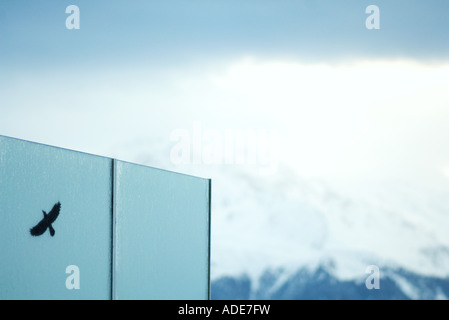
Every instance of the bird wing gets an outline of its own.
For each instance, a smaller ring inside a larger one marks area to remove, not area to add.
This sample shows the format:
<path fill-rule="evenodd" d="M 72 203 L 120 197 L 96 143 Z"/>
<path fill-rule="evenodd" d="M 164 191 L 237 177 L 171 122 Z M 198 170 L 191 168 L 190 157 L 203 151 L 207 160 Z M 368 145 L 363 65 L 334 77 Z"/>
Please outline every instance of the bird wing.
<path fill-rule="evenodd" d="M 41 220 L 37 225 L 30 229 L 30 232 L 32 236 L 37 236 L 41 235 L 46 231 L 48 224 L 45 220 L 45 218 Z"/>
<path fill-rule="evenodd" d="M 48 221 L 50 224 L 54 222 L 58 216 L 60 212 L 61 205 L 59 201 L 58 203 L 55 204 L 52 209 L 47 215 Z"/>

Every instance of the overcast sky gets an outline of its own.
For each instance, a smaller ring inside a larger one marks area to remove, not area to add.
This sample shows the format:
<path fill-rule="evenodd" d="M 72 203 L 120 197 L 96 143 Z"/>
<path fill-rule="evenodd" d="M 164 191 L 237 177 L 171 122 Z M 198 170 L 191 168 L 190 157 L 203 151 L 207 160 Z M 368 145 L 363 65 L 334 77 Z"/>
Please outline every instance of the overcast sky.
<path fill-rule="evenodd" d="M 0 134 L 135 161 L 136 155 L 120 151 L 121 147 L 139 140 L 141 148 L 151 148 L 151 138 L 170 146 L 172 131 L 182 129 L 192 132 L 196 122 L 205 130 L 252 129 L 278 133 L 277 161 L 295 167 L 299 174 L 323 177 L 407 177 L 416 176 L 416 181 L 449 179 L 448 129 L 449 117 L 449 1 L 263 1 L 24 1 L 2 0 L 0 6 Z M 380 7 L 380 30 L 367 30 L 365 8 L 372 3 Z M 65 8 L 71 4 L 79 5 L 80 12 L 80 30 L 67 30 Z M 169 167 L 170 158 L 168 153 L 162 157 Z"/>
<path fill-rule="evenodd" d="M 25 1 L 4 0 L 0 3 L 1 66 L 19 67 L 58 67 L 69 65 L 88 66 L 101 64 L 110 68 L 113 64 L 126 65 L 140 63 L 180 65 L 192 60 L 238 57 L 242 55 L 257 55 L 261 57 L 274 58 L 286 57 L 329 61 L 342 58 L 378 57 L 397 58 L 410 57 L 420 59 L 447 59 L 449 52 L 448 36 L 449 21 L 448 17 L 449 3 L 444 0 L 418 1 L 367 1 L 353 0 L 337 1 L 284 1 L 250 0 L 206 1 L 202 0 L 164 1 Z M 375 3 L 381 11 L 381 29 L 370 33 L 365 27 L 365 7 Z M 81 16 L 81 30 L 70 31 L 65 28 L 65 7 L 71 4 L 79 5 Z"/>

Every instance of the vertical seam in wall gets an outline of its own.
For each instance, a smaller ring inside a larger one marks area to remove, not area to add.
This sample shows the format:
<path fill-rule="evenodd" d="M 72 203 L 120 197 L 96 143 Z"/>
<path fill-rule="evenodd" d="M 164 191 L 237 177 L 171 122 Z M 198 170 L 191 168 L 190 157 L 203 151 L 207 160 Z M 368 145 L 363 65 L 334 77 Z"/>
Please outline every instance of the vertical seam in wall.
<path fill-rule="evenodd" d="M 211 285 L 210 280 L 211 272 L 210 267 L 211 269 L 211 200 L 212 202 L 211 195 L 211 179 L 209 179 L 208 192 L 208 200 L 209 206 L 208 211 L 209 228 L 208 245 L 208 299 L 211 300 Z"/>
<path fill-rule="evenodd" d="M 116 160 L 112 158 L 111 179 L 111 287 L 110 300 L 116 300 L 115 280 L 116 248 L 116 202 L 115 204 L 116 198 Z"/>

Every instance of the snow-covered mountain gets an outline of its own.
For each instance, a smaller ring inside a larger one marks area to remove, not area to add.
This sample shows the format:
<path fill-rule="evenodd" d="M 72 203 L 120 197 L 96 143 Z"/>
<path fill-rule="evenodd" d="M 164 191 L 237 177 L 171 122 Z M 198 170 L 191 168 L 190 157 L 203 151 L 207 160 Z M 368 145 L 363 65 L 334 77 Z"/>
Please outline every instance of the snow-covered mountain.
<path fill-rule="evenodd" d="M 238 297 L 248 299 L 324 299 L 340 298 L 361 299 L 369 298 L 396 299 L 449 299 L 449 235 L 446 230 L 449 225 L 449 198 L 434 190 L 419 189 L 409 185 L 391 183 L 363 188 L 356 193 L 341 193 L 319 181 L 308 181 L 288 171 L 281 172 L 271 177 L 250 176 L 242 174 L 215 179 L 215 188 L 223 191 L 214 193 L 212 253 L 212 297 L 216 299 Z M 380 290 L 368 290 L 364 282 L 370 274 L 364 272 L 369 264 L 380 267 Z"/>
<path fill-rule="evenodd" d="M 280 165 L 275 174 L 262 174 L 252 166 L 225 166 L 173 165 L 149 156 L 155 153 L 139 146 L 135 161 L 145 164 L 175 171 L 212 178 L 212 224 L 211 291 L 213 299 L 449 299 L 449 193 L 403 182 L 391 181 L 364 182 L 351 189 L 316 179 L 305 178 L 297 175 L 293 169 Z M 370 264 L 380 268 L 380 289 L 368 290 L 364 283 L 370 274 L 365 271 Z M 161 148 L 155 154 L 169 154 L 168 148 Z"/>

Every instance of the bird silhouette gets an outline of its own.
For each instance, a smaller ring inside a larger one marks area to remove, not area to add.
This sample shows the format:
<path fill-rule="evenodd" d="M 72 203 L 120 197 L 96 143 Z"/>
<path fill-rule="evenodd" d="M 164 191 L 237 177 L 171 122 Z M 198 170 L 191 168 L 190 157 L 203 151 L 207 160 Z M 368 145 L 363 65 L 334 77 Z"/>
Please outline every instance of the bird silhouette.
<path fill-rule="evenodd" d="M 44 211 L 42 210 L 44 216 L 43 218 L 37 225 L 30 229 L 30 232 L 32 236 L 39 236 L 43 234 L 47 229 L 48 228 L 52 237 L 55 235 L 55 231 L 52 226 L 52 224 L 57 218 L 60 212 L 61 205 L 60 202 L 59 202 L 54 205 L 52 209 L 48 214 Z"/>

